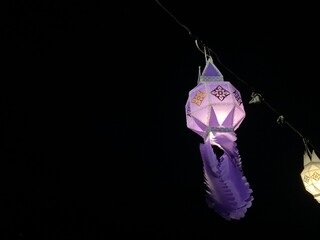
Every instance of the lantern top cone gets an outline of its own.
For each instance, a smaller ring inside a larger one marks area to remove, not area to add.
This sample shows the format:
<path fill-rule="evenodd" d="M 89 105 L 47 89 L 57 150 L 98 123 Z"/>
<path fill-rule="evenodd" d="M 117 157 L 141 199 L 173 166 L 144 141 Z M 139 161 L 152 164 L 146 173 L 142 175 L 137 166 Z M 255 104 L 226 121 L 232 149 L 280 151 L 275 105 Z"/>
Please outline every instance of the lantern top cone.
<path fill-rule="evenodd" d="M 320 160 L 316 154 L 314 150 L 313 150 L 311 154 L 311 160 L 310 158 L 307 151 L 305 151 L 304 156 L 304 167 L 305 167 L 309 164 L 316 163 L 320 163 Z"/>
<path fill-rule="evenodd" d="M 186 109 L 187 127 L 189 128 L 204 138 L 206 138 L 210 132 L 226 132 L 235 131 L 239 126 L 245 117 L 245 112 L 240 93 L 230 82 L 224 81 L 223 76 L 217 67 L 213 63 L 210 57 L 206 62 L 205 68 L 199 78 L 197 86 L 190 91 L 186 105 Z"/>
<path fill-rule="evenodd" d="M 213 81 L 223 81 L 223 76 L 217 67 L 213 64 L 212 59 L 213 58 L 209 58 L 206 63 L 206 65 L 200 77 L 200 81 L 202 82 Z"/>

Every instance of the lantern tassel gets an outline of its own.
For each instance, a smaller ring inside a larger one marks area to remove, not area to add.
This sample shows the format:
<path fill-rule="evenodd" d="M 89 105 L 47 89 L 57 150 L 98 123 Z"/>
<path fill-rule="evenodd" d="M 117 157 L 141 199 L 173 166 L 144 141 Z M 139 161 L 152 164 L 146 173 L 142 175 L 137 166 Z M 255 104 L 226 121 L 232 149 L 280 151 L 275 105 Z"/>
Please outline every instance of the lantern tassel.
<path fill-rule="evenodd" d="M 252 204 L 253 197 L 251 195 L 252 191 L 249 186 L 249 184 L 241 169 L 241 162 L 236 145 L 236 143 L 231 141 L 224 145 L 223 150 L 224 152 L 219 158 L 213 150 L 213 147 L 210 142 L 200 143 L 200 149 L 203 165 L 206 189 L 206 199 L 208 206 L 218 213 L 219 215 L 228 220 L 235 219 L 239 219 L 244 217 L 247 210 Z M 219 143 L 220 147 L 224 144 Z"/>

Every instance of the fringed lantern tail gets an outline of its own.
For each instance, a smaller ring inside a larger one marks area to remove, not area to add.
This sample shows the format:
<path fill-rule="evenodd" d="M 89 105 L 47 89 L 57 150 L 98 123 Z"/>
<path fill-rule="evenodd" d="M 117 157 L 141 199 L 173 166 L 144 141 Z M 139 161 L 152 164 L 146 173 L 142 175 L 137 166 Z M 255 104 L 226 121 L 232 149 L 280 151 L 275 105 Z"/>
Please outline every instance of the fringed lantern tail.
<path fill-rule="evenodd" d="M 205 182 L 207 189 L 207 205 L 214 210 L 220 215 L 227 220 L 243 218 L 249 207 L 251 207 L 253 198 L 251 195 L 252 191 L 250 188 L 246 178 L 242 173 L 241 168 L 234 163 L 241 160 L 235 161 L 225 151 L 222 156 L 218 159 L 210 143 L 201 143 L 200 148 L 201 156 L 203 161 Z M 238 152 L 234 143 L 233 147 L 236 149 L 233 149 L 234 156 L 238 156 Z"/>

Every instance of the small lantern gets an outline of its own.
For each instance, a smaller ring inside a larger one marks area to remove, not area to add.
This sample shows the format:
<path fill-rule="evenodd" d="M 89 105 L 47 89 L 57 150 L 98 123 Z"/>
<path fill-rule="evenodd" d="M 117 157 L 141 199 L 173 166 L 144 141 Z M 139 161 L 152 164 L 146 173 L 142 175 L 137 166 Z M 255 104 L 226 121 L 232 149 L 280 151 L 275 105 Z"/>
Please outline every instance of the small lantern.
<path fill-rule="evenodd" d="M 304 168 L 302 172 L 301 173 L 301 177 L 305 188 L 308 192 L 314 196 L 315 200 L 320 203 L 320 160 L 313 150 L 310 158 L 310 153 L 306 150 L 304 154 Z"/>

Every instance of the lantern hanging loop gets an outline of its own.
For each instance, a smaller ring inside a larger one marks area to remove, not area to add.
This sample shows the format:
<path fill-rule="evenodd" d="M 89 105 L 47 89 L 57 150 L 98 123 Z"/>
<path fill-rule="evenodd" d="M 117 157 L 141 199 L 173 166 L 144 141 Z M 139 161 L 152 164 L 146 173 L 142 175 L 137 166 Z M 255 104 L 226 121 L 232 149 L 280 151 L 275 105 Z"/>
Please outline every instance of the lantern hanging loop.
<path fill-rule="evenodd" d="M 210 54 L 210 49 L 204 45 L 204 49 L 205 59 L 206 61 L 210 61 L 213 62 L 212 58 Z"/>
<path fill-rule="evenodd" d="M 312 160 L 312 154 L 307 145 L 309 141 L 308 139 L 304 138 L 302 139 L 305 147 L 305 151 L 308 155 L 310 159 L 311 162 Z"/>
<path fill-rule="evenodd" d="M 212 61 L 212 56 L 211 58 L 210 52 L 212 52 L 212 50 L 204 44 L 197 38 L 196 37 L 195 42 L 196 46 L 200 52 L 204 54 L 205 58 L 205 62 L 210 61 Z M 203 50 L 201 48 L 202 46 Z"/>
<path fill-rule="evenodd" d="M 195 42 L 196 46 L 200 52 L 204 54 L 206 57 L 206 51 L 204 47 L 204 50 L 201 50 L 200 45 L 199 47 L 198 39 L 195 39 Z"/>

